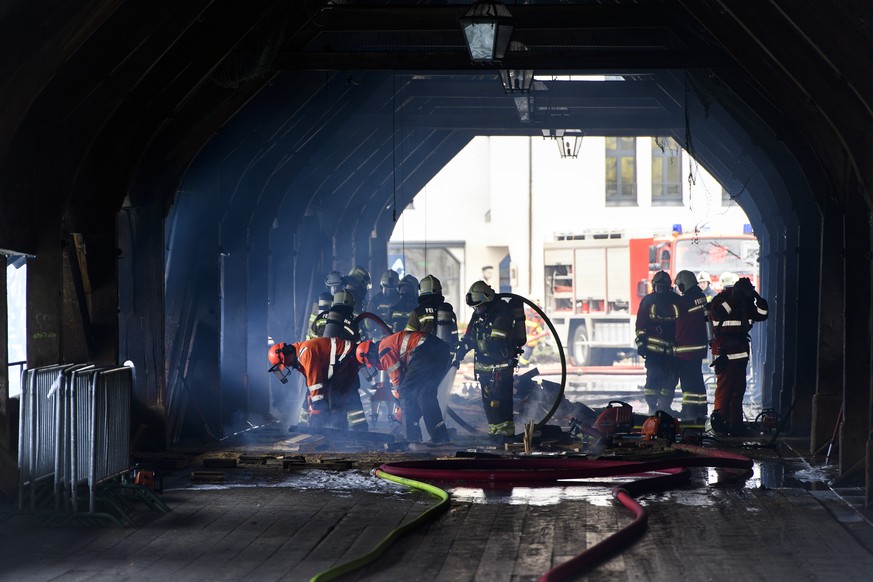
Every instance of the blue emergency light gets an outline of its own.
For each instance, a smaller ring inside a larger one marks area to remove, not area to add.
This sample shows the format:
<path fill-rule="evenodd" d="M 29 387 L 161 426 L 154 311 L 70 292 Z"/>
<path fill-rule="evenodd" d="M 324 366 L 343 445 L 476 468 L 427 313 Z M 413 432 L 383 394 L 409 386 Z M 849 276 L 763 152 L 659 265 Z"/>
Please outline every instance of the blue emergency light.
<path fill-rule="evenodd" d="M 681 224 L 673 224 L 672 227 L 672 232 L 676 233 L 677 234 L 681 234 L 683 233 L 682 226 Z"/>
<path fill-rule="evenodd" d="M 743 234 L 754 234 L 753 232 L 752 225 L 747 223 L 743 225 Z"/>

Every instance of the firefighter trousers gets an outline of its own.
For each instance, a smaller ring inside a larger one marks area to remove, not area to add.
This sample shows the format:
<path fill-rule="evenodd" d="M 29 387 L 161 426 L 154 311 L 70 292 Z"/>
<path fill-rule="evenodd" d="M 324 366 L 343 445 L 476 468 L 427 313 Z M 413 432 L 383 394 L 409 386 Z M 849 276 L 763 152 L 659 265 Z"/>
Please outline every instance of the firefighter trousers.
<path fill-rule="evenodd" d="M 740 426 L 743 421 L 742 403 L 746 388 L 746 371 L 748 359 L 744 358 L 731 360 L 726 359 L 716 367 L 717 386 L 716 384 L 714 409 L 734 428 Z"/>
<path fill-rule="evenodd" d="M 682 393 L 682 408 L 683 418 L 702 418 L 707 416 L 707 397 L 702 367 L 703 358 L 685 359 L 677 358 L 678 376 Z"/>
<path fill-rule="evenodd" d="M 482 392 L 482 401 L 490 433 L 505 436 L 513 436 L 515 431 L 513 417 L 513 374 L 514 364 L 506 367 L 488 370 L 476 370 L 476 379 L 480 384 Z"/>
<path fill-rule="evenodd" d="M 412 354 L 408 367 L 398 387 L 407 439 L 411 441 L 421 440 L 422 436 L 419 421 L 422 417 L 432 442 L 447 442 L 449 438 L 438 400 L 438 388 L 449 367 L 451 358 L 448 345 L 434 337 L 417 346 Z"/>
<path fill-rule="evenodd" d="M 646 375 L 646 382 L 644 390 L 644 397 L 649 409 L 648 414 L 653 415 L 658 409 L 670 413 L 672 402 L 674 398 L 676 386 L 678 382 L 678 371 L 675 357 L 657 354 L 649 354 L 645 359 Z"/>

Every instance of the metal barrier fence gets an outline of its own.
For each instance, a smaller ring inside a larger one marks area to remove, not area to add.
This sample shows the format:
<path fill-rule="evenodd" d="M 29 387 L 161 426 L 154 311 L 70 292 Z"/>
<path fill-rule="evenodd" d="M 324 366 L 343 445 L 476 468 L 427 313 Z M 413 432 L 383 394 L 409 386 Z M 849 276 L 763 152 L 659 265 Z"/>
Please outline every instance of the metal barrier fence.
<path fill-rule="evenodd" d="M 36 506 L 36 486 L 39 481 L 54 476 L 54 509 L 79 509 L 77 490 L 80 485 L 88 485 L 89 512 L 94 513 L 96 509 L 96 485 L 129 471 L 130 414 L 132 387 L 132 370 L 127 367 L 96 367 L 90 364 L 48 366 L 25 371 L 26 381 L 22 382 L 22 410 L 20 428 L 19 465 L 21 472 L 19 483 L 19 508 L 23 507 L 25 490 L 29 485 L 31 509 Z"/>
<path fill-rule="evenodd" d="M 129 449 L 132 370 L 126 366 L 77 373 L 72 392 L 71 447 L 74 452 L 71 457 L 71 486 L 74 491 L 79 484 L 87 483 L 89 492 L 89 511 L 93 513 L 96 509 L 95 491 L 98 484 L 129 471 L 130 465 Z M 76 495 L 72 495 L 73 511 L 77 510 Z"/>
<path fill-rule="evenodd" d="M 70 366 L 55 365 L 32 369 L 24 370 L 22 374 L 20 408 L 18 466 L 19 464 L 19 509 L 23 509 L 25 502 L 25 488 L 30 486 L 30 509 L 36 508 L 36 484 L 53 476 L 56 465 L 57 435 L 57 417 L 53 402 L 49 396 L 54 384 L 61 381 L 63 370 Z"/>

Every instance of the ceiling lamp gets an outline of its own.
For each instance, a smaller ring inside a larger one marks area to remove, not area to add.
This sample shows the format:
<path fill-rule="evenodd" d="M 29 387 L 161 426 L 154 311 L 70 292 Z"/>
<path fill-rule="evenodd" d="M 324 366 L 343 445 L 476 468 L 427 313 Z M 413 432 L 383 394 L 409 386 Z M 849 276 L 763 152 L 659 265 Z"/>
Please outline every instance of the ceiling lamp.
<path fill-rule="evenodd" d="M 534 70 L 518 69 L 501 69 L 499 72 L 504 91 L 508 93 L 515 93 L 519 92 L 524 93 L 530 92 L 534 76 Z"/>
<path fill-rule="evenodd" d="M 503 59 L 508 48 L 513 29 L 512 16 L 508 9 L 498 2 L 475 2 L 459 20 L 461 25 L 472 62 L 477 63 L 489 63 Z"/>
<path fill-rule="evenodd" d="M 550 138 L 556 141 L 561 158 L 577 158 L 581 147 L 583 135 L 580 130 L 571 130 L 557 129 L 555 130 L 543 129 L 542 132 L 544 140 Z M 568 132 L 573 134 L 568 136 Z"/>
<path fill-rule="evenodd" d="M 530 94 L 517 94 L 512 97 L 520 123 L 531 123 L 534 119 L 535 104 L 534 103 L 534 96 Z"/>
<path fill-rule="evenodd" d="M 527 69 L 502 69 L 498 71 L 505 92 L 510 93 L 530 93 L 534 78 L 534 71 Z M 516 41 L 511 41 L 509 48 L 510 53 L 527 51 L 528 49 L 524 44 Z"/>

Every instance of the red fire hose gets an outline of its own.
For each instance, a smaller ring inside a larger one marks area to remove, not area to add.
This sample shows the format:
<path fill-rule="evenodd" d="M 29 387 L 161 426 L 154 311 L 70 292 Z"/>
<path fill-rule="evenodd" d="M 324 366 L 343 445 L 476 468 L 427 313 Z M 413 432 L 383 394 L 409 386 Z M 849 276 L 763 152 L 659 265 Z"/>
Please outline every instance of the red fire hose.
<path fill-rule="evenodd" d="M 616 476 L 640 476 L 651 473 L 659 473 L 655 476 L 648 476 L 614 487 L 612 493 L 615 500 L 633 513 L 634 519 L 630 524 L 570 560 L 559 565 L 542 575 L 540 582 L 556 582 L 578 576 L 581 572 L 606 559 L 620 549 L 628 546 L 646 531 L 648 513 L 634 498 L 640 494 L 667 489 L 689 481 L 691 476 L 688 467 L 721 467 L 748 470 L 752 468 L 752 460 L 744 456 L 677 443 L 674 448 L 695 454 L 689 456 L 641 462 L 634 461 L 590 460 L 555 458 L 493 459 L 473 459 L 414 461 L 383 464 L 379 471 L 410 480 L 498 484 L 554 482 L 558 480 Z"/>
<path fill-rule="evenodd" d="M 384 331 L 386 335 L 391 335 L 393 331 L 391 327 L 386 324 L 383 320 L 376 315 L 370 312 L 362 312 L 355 317 L 352 323 L 356 330 L 363 319 L 368 319 L 374 322 Z"/>

